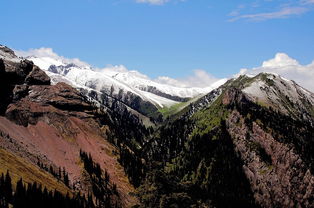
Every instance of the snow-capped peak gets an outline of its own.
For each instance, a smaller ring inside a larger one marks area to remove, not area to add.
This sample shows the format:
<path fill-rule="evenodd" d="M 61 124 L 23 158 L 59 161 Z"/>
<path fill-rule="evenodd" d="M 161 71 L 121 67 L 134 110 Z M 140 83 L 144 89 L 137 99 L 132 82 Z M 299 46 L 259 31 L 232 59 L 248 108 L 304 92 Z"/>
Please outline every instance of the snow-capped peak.
<path fill-rule="evenodd" d="M 242 91 L 252 98 L 255 102 L 278 109 L 287 114 L 295 113 L 296 109 L 302 113 L 306 112 L 310 115 L 312 113 L 311 109 L 314 104 L 314 94 L 308 91 L 294 82 L 285 78 L 284 78 L 277 74 L 271 73 L 261 73 L 250 79 L 254 81 L 249 81 L 249 85 L 246 86 Z"/>
<path fill-rule="evenodd" d="M 205 94 L 225 83 L 227 79 L 219 80 L 213 84 L 205 88 L 191 87 L 181 87 L 160 83 L 137 71 L 127 69 L 123 66 L 111 66 L 101 70 L 93 68 L 88 64 L 79 60 L 73 59 L 69 59 L 59 56 L 50 49 L 41 48 L 43 49 L 38 49 L 28 56 L 26 58 L 32 61 L 41 68 L 46 71 L 48 75 L 52 78 L 53 83 L 60 81 L 66 81 L 75 87 L 85 89 L 95 90 L 98 92 L 105 93 L 110 96 L 119 97 L 123 94 L 127 94 L 130 93 L 141 98 L 143 100 L 150 102 L 159 108 L 168 107 L 177 103 L 186 101 L 192 98 L 200 96 Z M 22 53 L 21 55 L 27 55 Z"/>

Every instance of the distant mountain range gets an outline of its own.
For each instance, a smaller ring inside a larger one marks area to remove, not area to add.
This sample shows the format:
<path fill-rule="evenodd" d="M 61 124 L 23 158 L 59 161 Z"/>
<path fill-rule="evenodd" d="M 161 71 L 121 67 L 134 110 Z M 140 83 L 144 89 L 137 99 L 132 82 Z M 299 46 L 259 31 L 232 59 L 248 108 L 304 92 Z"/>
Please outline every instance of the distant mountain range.
<path fill-rule="evenodd" d="M 60 59 L 54 59 L 50 57 L 37 57 L 31 56 L 26 58 L 32 61 L 41 68 L 44 69 L 51 78 L 53 83 L 61 82 L 65 82 L 70 84 L 101 103 L 106 104 L 101 97 L 104 95 L 120 100 L 128 106 L 136 110 L 145 115 L 156 116 L 159 110 L 168 108 L 174 105 L 188 101 L 194 98 L 204 95 L 223 84 L 228 80 L 226 79 L 222 79 L 212 84 L 205 88 L 187 87 L 177 87 L 159 83 L 150 79 L 144 75 L 134 71 L 121 72 L 109 70 L 96 71 L 88 65 L 81 65 L 79 66 L 74 63 Z M 132 102 L 136 99 L 136 103 Z"/>
<path fill-rule="evenodd" d="M 126 72 L 96 71 L 87 65 L 71 63 L 46 57 L 36 57 L 18 58 L 12 50 L 4 46 L 0 47 L 0 207 L 163 207 L 298 207 L 314 207 L 314 94 L 292 81 L 275 74 L 263 73 L 254 76 L 243 75 L 230 79 L 223 79 L 207 88 L 184 88 L 161 84 L 133 71 Z"/>

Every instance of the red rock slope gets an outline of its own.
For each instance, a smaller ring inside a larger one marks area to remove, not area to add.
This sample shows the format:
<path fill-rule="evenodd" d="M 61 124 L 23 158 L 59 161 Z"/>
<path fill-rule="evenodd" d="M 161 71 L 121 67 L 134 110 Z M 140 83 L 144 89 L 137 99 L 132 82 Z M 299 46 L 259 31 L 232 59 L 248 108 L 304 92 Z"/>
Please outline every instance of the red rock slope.
<path fill-rule="evenodd" d="M 79 155 L 80 149 L 91 154 L 94 161 L 100 164 L 101 168 L 108 171 L 111 181 L 116 184 L 119 194 L 122 207 L 128 207 L 137 203 L 137 199 L 130 195 L 135 189 L 130 184 L 122 168 L 117 161 L 115 154 L 115 147 L 106 141 L 105 132 L 108 128 L 99 124 L 95 115 L 96 109 L 76 90 L 67 84 L 61 83 L 54 85 L 50 85 L 50 80 L 47 75 L 31 62 L 17 58 L 11 50 L 0 45 L 0 144 L 0 148 L 22 158 L 28 163 L 36 165 L 39 161 L 49 167 L 52 166 L 56 171 L 60 167 L 65 169 L 69 175 L 70 183 L 74 190 L 79 190 L 86 193 L 92 189 L 90 184 Z"/>

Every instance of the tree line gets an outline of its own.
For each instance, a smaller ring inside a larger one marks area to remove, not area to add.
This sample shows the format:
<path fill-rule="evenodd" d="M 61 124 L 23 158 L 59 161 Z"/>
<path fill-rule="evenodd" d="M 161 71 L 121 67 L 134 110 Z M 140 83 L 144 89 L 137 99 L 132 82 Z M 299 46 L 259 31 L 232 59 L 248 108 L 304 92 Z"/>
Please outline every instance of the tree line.
<path fill-rule="evenodd" d="M 98 207 L 104 207 L 108 208 L 115 207 L 120 207 L 119 202 L 118 204 L 119 195 L 116 184 L 110 181 L 110 176 L 106 169 L 103 171 L 98 163 L 94 162 L 92 157 L 90 153 L 87 153 L 81 150 L 80 151 L 80 157 L 84 165 L 84 168 L 89 175 L 92 187 L 93 195 L 95 199 L 96 205 Z"/>
<path fill-rule="evenodd" d="M 54 176 L 56 178 L 61 181 L 68 187 L 70 187 L 70 183 L 68 174 L 63 166 L 62 170 L 61 167 L 58 167 L 58 171 L 55 171 L 55 170 L 51 164 L 48 169 L 48 166 L 40 162 L 40 160 L 39 159 L 37 163 L 38 167 L 39 167 L 44 170 L 48 172 Z"/>
<path fill-rule="evenodd" d="M 41 208 L 43 207 L 48 208 L 53 208 L 57 207 L 62 208 L 94 208 L 93 200 L 90 195 L 86 200 L 85 196 L 78 193 L 72 196 L 68 193 L 65 195 L 60 192 L 56 190 L 50 191 L 45 187 L 43 189 L 42 185 L 35 182 L 31 183 L 25 183 L 21 177 L 16 184 L 14 191 L 13 190 L 12 180 L 9 171 L 5 175 L 2 173 L 0 177 L 0 208 L 7 208 L 11 207 L 16 208 L 26 208 L 24 207 Z"/>

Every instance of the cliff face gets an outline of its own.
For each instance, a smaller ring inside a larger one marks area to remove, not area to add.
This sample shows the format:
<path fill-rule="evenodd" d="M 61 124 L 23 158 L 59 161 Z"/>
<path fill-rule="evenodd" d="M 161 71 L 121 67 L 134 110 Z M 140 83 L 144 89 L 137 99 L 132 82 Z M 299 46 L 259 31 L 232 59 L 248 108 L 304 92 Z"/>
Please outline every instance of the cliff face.
<path fill-rule="evenodd" d="M 110 187 L 117 186 L 117 193 L 110 196 L 111 203 L 117 204 L 119 206 L 128 207 L 137 202 L 136 198 L 132 197 L 129 193 L 134 192 L 134 188 L 129 182 L 121 166 L 118 162 L 118 157 L 113 153 L 117 152 L 116 148 L 106 140 L 106 134 L 111 131 L 108 126 L 103 122 L 101 123 L 99 119 L 102 115 L 105 116 L 106 112 L 101 112 L 76 90 L 70 86 L 64 83 L 59 83 L 55 85 L 50 85 L 50 80 L 47 75 L 30 61 L 20 59 L 14 55 L 13 51 L 1 45 L 0 50 L 0 86 L 0 149 L 16 156 L 20 158 L 30 165 L 35 166 L 48 175 L 52 172 L 58 172 L 58 169 L 64 170 L 68 175 L 70 181 L 67 189 L 73 192 L 79 191 L 86 194 L 95 192 L 92 182 L 92 177 L 84 167 L 80 152 L 85 152 L 91 156 L 95 164 L 99 164 L 103 173 L 108 172 L 110 179 Z M 31 175 L 31 172 L 21 173 L 18 169 L 14 169 L 14 175 Z M 42 184 L 50 189 L 49 184 Z M 6 167 L 11 166 L 5 163 Z"/>
<path fill-rule="evenodd" d="M 268 108 L 262 107 L 250 101 L 250 99 L 247 95 L 240 92 L 238 98 L 243 97 L 236 101 L 226 121 L 227 130 L 232 137 L 234 148 L 243 162 L 243 171 L 250 184 L 256 202 L 262 207 L 313 207 L 314 186 L 313 163 L 313 153 L 311 152 L 314 142 L 312 120 L 295 120 L 285 114 Z"/>
<path fill-rule="evenodd" d="M 12 101 L 14 92 L 18 95 L 18 88 L 14 90 L 16 85 L 25 85 L 23 84 L 32 85 L 50 85 L 50 78 L 42 71 L 36 66 L 34 66 L 32 62 L 26 60 L 22 60 L 16 57 L 12 50 L 4 46 L 0 46 L 0 88 L 1 86 L 0 97 L 2 102 L 0 104 L 0 113 L 3 114 L 8 106 Z"/>

